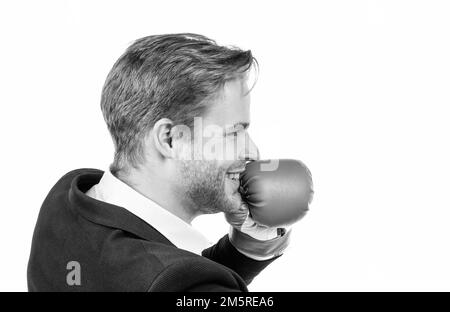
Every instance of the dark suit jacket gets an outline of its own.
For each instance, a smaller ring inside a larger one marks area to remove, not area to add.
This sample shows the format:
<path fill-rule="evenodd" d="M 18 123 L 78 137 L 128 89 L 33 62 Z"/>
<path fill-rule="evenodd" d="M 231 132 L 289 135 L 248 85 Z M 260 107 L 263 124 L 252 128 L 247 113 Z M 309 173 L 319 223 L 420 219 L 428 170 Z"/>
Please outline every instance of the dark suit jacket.
<path fill-rule="evenodd" d="M 175 246 L 154 228 L 124 208 L 93 199 L 84 193 L 100 181 L 104 172 L 96 169 L 78 169 L 65 174 L 51 190 L 42 205 L 34 232 L 27 274 L 29 291 L 248 291 L 247 286 L 258 273 L 274 260 L 258 261 L 249 258 L 238 252 L 231 244 L 226 235 L 213 246 L 203 251 L 202 256 L 180 249 Z M 73 267 L 66 267 L 70 261 L 77 261 L 80 265 L 80 285 L 69 285 L 66 280 Z"/>

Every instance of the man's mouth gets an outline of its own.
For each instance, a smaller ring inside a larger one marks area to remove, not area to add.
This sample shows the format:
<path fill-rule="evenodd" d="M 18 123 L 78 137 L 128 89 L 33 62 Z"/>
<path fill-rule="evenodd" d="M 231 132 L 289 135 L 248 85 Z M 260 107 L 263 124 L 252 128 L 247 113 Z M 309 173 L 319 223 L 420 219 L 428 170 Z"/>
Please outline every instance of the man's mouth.
<path fill-rule="evenodd" d="M 226 173 L 226 177 L 229 179 L 231 188 L 231 192 L 234 194 L 238 192 L 240 185 L 240 175 L 243 171 L 244 173 L 245 168 L 241 168 L 237 169 L 230 170 Z"/>
<path fill-rule="evenodd" d="M 238 192 L 240 185 L 240 174 L 242 174 L 245 170 L 245 164 L 243 167 L 241 164 L 241 166 L 231 169 L 226 172 L 226 176 L 229 180 L 230 181 L 229 186 L 231 186 L 231 191 L 233 194 Z"/>
<path fill-rule="evenodd" d="M 235 181 L 239 181 L 239 175 L 241 174 L 237 173 L 227 173 L 226 176 L 230 179 Z"/>
<path fill-rule="evenodd" d="M 242 168 L 238 168 L 232 169 L 226 172 L 226 176 L 230 179 L 236 181 L 240 182 L 239 181 L 240 174 L 244 172 L 245 171 L 245 167 L 240 167 Z"/>

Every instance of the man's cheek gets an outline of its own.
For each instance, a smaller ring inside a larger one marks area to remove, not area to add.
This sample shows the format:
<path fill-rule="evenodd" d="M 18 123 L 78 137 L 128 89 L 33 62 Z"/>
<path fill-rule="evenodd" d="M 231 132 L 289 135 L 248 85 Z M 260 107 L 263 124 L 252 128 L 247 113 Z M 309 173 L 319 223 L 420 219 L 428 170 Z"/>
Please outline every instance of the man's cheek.
<path fill-rule="evenodd" d="M 235 137 L 228 137 L 225 141 L 224 149 L 223 154 L 224 152 L 224 160 L 233 162 L 239 160 L 238 146 L 238 142 L 233 138 Z"/>
<path fill-rule="evenodd" d="M 202 159 L 206 161 L 217 160 L 219 161 L 224 160 L 224 144 L 225 146 L 224 140 L 220 137 L 214 137 L 204 141 L 204 143 L 202 147 Z"/>
<path fill-rule="evenodd" d="M 202 159 L 207 160 L 230 161 L 235 161 L 239 159 L 239 155 L 238 150 L 239 143 L 234 136 L 225 136 L 221 135 L 219 136 L 215 136 L 208 139 L 203 139 L 202 152 Z"/>

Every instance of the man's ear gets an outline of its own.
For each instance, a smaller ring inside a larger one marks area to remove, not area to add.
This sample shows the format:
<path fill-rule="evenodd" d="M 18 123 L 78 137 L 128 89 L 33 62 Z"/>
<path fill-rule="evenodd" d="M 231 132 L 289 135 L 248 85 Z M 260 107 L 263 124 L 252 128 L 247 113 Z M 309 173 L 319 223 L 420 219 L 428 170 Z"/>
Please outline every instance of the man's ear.
<path fill-rule="evenodd" d="M 172 133 L 173 123 L 170 119 L 166 118 L 162 118 L 156 122 L 153 128 L 152 132 L 154 143 L 156 148 L 160 154 L 167 158 L 173 158 L 175 152 L 172 146 Z"/>

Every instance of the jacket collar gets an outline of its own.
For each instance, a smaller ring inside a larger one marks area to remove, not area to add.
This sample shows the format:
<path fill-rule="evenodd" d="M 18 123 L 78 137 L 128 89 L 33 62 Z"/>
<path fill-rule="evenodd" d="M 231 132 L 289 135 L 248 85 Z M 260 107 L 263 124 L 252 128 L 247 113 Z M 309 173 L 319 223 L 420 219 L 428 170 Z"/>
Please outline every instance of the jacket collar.
<path fill-rule="evenodd" d="M 98 200 L 124 208 L 156 229 L 177 247 L 200 255 L 203 250 L 211 246 L 206 237 L 190 224 L 161 206 L 153 200 L 145 196 L 124 182 L 113 175 L 108 168 L 104 173 L 99 183 L 94 186 L 85 194 Z"/>
<path fill-rule="evenodd" d="M 157 241 L 164 244 L 175 246 L 166 238 L 154 228 L 127 210 L 121 207 L 94 199 L 85 194 L 93 185 L 98 184 L 104 172 L 97 169 L 80 169 L 73 172 L 66 177 L 71 181 L 68 195 L 68 199 L 71 209 L 91 222 L 109 227 L 120 229 L 131 233 L 148 241 Z"/>

